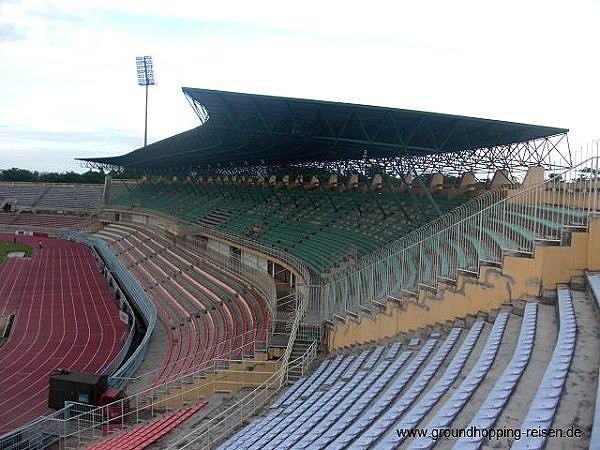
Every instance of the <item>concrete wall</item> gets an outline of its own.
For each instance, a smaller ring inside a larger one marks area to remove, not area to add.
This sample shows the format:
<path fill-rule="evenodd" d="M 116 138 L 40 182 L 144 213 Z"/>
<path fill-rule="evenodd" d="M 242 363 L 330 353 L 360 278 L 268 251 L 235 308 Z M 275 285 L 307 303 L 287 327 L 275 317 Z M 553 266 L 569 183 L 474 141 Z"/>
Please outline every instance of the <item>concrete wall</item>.
<path fill-rule="evenodd" d="M 388 302 L 385 311 L 377 314 L 374 318 L 364 316 L 358 321 L 348 319 L 343 323 L 337 323 L 328 335 L 328 348 L 332 350 L 337 348 L 371 341 L 457 318 L 482 311 L 486 312 L 499 307 L 505 302 L 539 296 L 544 289 L 554 288 L 556 284 L 569 282 L 571 276 L 582 274 L 584 270 L 600 270 L 600 217 L 591 220 L 588 232 L 572 232 L 571 246 L 536 246 L 534 258 L 513 256 L 505 256 L 502 268 L 481 266 L 478 276 L 459 275 L 456 285 L 439 282 L 436 293 L 421 289 L 418 298 L 404 297 L 402 304 Z"/>
<path fill-rule="evenodd" d="M 145 225 L 149 225 L 161 228 L 172 234 L 178 234 L 179 230 L 179 227 L 176 221 L 173 221 L 160 214 L 116 209 L 103 209 L 103 214 L 109 221 L 116 221 L 116 216 L 118 213 L 122 221 L 127 222 L 129 221 L 138 224 Z"/>
<path fill-rule="evenodd" d="M 261 270 L 267 271 L 267 259 L 266 259 L 255 253 L 251 253 L 245 250 L 243 250 L 241 254 L 242 262 L 244 265 Z"/>
<path fill-rule="evenodd" d="M 207 248 L 211 250 L 219 253 L 228 257 L 232 254 L 231 253 L 230 246 L 226 244 L 213 239 L 208 239 L 207 242 Z"/>
<path fill-rule="evenodd" d="M 302 283 L 304 279 L 298 270 L 294 267 L 275 257 L 269 256 L 257 251 L 246 247 L 237 243 L 231 242 L 221 238 L 212 236 L 206 233 L 200 233 L 196 236 L 201 236 L 209 240 L 216 241 L 228 246 L 228 247 L 233 246 L 240 249 L 242 255 L 246 255 L 247 259 L 252 255 L 258 256 L 259 260 L 264 260 L 266 266 L 266 261 L 269 260 L 279 265 L 283 268 L 287 270 L 297 278 Z"/>

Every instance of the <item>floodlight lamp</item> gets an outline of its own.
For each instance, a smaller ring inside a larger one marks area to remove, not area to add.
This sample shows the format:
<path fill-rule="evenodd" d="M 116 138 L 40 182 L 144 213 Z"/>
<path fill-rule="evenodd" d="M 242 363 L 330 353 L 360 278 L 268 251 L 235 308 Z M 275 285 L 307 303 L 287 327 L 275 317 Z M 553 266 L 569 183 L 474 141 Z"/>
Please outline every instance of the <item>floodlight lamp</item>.
<path fill-rule="evenodd" d="M 136 67 L 137 71 L 138 85 L 144 86 L 153 85 L 155 84 L 152 57 L 150 56 L 143 56 L 139 57 L 136 57 Z"/>
<path fill-rule="evenodd" d="M 145 115 L 144 144 L 144 148 L 147 144 L 147 136 L 148 114 L 148 85 L 155 85 L 155 81 L 154 77 L 152 57 L 150 56 L 141 56 L 136 58 L 136 67 L 137 71 L 138 85 L 145 86 L 145 94 L 146 98 Z"/>

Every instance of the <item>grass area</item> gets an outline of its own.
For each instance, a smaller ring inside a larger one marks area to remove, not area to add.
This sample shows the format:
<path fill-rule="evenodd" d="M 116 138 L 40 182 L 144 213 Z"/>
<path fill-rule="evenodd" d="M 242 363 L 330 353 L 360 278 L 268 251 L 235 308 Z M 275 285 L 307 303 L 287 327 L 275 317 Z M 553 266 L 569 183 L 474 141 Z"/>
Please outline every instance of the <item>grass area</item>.
<path fill-rule="evenodd" d="M 26 256 L 30 257 L 32 255 L 33 249 L 31 245 L 26 244 L 17 242 L 17 243 L 6 241 L 0 241 L 0 263 L 2 263 L 8 253 L 15 252 L 24 252 Z"/>

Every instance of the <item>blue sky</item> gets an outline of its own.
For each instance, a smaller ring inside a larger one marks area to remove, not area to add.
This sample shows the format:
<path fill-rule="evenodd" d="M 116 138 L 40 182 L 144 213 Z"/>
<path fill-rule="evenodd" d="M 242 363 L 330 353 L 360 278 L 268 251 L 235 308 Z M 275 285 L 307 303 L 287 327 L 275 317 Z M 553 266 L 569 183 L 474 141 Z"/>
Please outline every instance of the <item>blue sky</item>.
<path fill-rule="evenodd" d="M 144 89 L 136 84 L 135 57 L 149 54 L 154 58 L 157 85 L 150 88 L 149 111 L 149 143 L 197 126 L 198 121 L 181 92 L 183 86 L 340 101 L 449 113 L 569 128 L 572 150 L 600 136 L 598 123 L 600 47 L 596 29 L 600 14 L 600 1 L 508 1 L 498 2 L 464 1 L 332 1 L 172 1 L 72 0 L 0 0 L 0 169 L 14 166 L 42 171 L 82 170 L 74 157 L 123 154 L 143 144 Z"/>

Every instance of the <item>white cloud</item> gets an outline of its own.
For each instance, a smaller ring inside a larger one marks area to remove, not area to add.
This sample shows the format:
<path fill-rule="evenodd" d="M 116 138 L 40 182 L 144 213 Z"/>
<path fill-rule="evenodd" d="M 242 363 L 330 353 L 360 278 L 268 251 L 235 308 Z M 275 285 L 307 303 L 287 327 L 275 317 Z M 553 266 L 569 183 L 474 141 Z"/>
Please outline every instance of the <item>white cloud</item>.
<path fill-rule="evenodd" d="M 150 88 L 149 140 L 162 139 L 198 124 L 179 88 L 187 86 L 362 103 L 478 116 L 572 128 L 571 143 L 577 145 L 597 136 L 596 109 L 600 99 L 596 79 L 598 71 L 598 47 L 594 23 L 598 17 L 598 4 L 591 1 L 557 2 L 517 2 L 439 1 L 403 2 L 307 1 L 302 3 L 229 1 L 221 2 L 163 1 L 125 2 L 118 0 L 61 1 L 25 0 L 0 3 L 0 118 L 12 131 L 0 130 L 0 161 L 16 157 L 7 142 L 21 140 L 28 129 L 71 133 L 117 130 L 101 153 L 119 154 L 136 147 L 115 144 L 122 135 L 143 137 L 144 89 L 136 85 L 134 56 L 150 54 L 154 57 L 158 85 Z M 72 164 L 72 155 L 64 153 L 64 166 Z"/>

